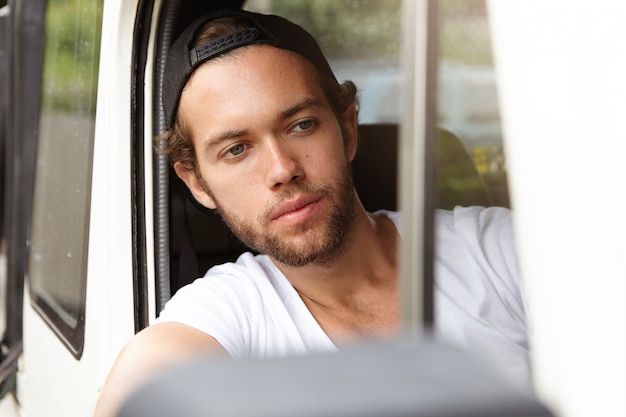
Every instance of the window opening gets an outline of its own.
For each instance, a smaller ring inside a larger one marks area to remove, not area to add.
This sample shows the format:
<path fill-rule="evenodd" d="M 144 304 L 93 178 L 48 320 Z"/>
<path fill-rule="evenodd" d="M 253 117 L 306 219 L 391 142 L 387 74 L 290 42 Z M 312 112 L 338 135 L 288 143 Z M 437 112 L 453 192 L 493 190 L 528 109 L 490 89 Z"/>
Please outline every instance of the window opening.
<path fill-rule="evenodd" d="M 74 354 L 79 357 L 82 351 L 84 336 L 90 194 L 101 27 L 102 0 L 55 0 L 48 3 L 46 18 L 46 36 L 37 150 L 33 209 L 29 243 L 28 276 L 31 295 L 34 307 Z"/>

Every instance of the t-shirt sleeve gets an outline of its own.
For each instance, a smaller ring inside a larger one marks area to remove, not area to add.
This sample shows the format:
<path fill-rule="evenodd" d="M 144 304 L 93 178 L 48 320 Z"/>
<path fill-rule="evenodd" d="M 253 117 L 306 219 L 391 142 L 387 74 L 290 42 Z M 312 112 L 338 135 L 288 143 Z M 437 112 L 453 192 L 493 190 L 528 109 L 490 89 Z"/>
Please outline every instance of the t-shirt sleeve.
<path fill-rule="evenodd" d="M 251 322 L 250 311 L 256 304 L 260 303 L 258 292 L 245 280 L 239 279 L 236 265 L 223 265 L 216 269 L 209 270 L 205 276 L 179 289 L 176 293 L 167 303 L 156 322 L 174 322 L 181 323 L 201 331 L 215 338 L 227 351 L 232 357 L 244 357 L 249 356 L 251 326 L 259 325 Z"/>
<path fill-rule="evenodd" d="M 522 386 L 530 387 L 530 357 L 524 295 L 521 283 L 515 240 L 512 212 L 508 209 L 496 207 L 458 207 L 451 211 L 438 211 L 436 218 L 437 225 L 435 243 L 436 252 L 435 265 L 435 309 L 436 333 L 443 339 L 465 347 L 492 362 Z"/>

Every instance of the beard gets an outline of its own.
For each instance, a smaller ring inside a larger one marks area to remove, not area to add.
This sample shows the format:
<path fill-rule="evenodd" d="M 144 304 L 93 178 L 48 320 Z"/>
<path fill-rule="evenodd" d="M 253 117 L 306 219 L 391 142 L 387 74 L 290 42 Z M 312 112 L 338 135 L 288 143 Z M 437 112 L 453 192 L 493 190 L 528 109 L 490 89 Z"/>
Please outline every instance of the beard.
<path fill-rule="evenodd" d="M 255 223 L 232 215 L 212 196 L 218 212 L 231 231 L 248 247 L 270 257 L 278 262 L 291 267 L 301 267 L 309 264 L 323 266 L 333 265 L 344 252 L 353 233 L 355 221 L 356 196 L 349 164 L 348 162 L 340 179 L 333 185 L 319 183 L 313 184 L 296 183 L 288 185 L 277 193 L 276 200 L 257 217 Z M 322 200 L 329 204 L 329 213 L 320 223 L 299 225 L 280 235 L 268 231 L 271 221 L 270 214 L 275 207 L 285 200 L 302 193 L 313 193 L 322 196 Z"/>

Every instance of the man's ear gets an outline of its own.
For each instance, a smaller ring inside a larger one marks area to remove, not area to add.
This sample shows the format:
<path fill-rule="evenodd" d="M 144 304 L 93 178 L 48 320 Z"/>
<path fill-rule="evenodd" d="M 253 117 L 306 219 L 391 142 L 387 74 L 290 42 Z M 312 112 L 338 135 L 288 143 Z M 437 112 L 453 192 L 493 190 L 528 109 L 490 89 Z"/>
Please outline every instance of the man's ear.
<path fill-rule="evenodd" d="M 181 162 L 176 162 L 174 165 L 174 169 L 176 173 L 186 185 L 198 203 L 210 209 L 215 209 L 216 205 L 214 199 L 210 196 L 202 185 L 193 168 L 188 164 Z"/>
<path fill-rule="evenodd" d="M 341 117 L 343 126 L 344 142 L 345 153 L 350 162 L 355 158 L 358 145 L 358 113 L 354 104 L 351 104 L 346 110 Z"/>

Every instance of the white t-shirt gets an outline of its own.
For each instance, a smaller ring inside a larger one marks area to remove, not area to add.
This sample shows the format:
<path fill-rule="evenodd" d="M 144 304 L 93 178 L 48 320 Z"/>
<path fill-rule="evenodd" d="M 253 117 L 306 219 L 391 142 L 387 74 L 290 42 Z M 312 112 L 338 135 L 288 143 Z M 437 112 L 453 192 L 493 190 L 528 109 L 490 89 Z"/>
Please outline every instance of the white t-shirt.
<path fill-rule="evenodd" d="M 435 333 L 440 339 L 465 348 L 487 358 L 522 386 L 530 387 L 530 364 L 524 303 L 517 262 L 510 210 L 501 208 L 458 207 L 451 211 L 437 210 L 435 218 Z M 337 350 L 336 346 L 321 328 L 291 284 L 267 256 L 244 253 L 235 262 L 212 267 L 205 276 L 180 289 L 167 304 L 157 321 L 174 321 L 193 327 L 212 336 L 235 358 L 278 356 Z M 400 230 L 400 217 L 398 213 L 384 212 Z"/>

